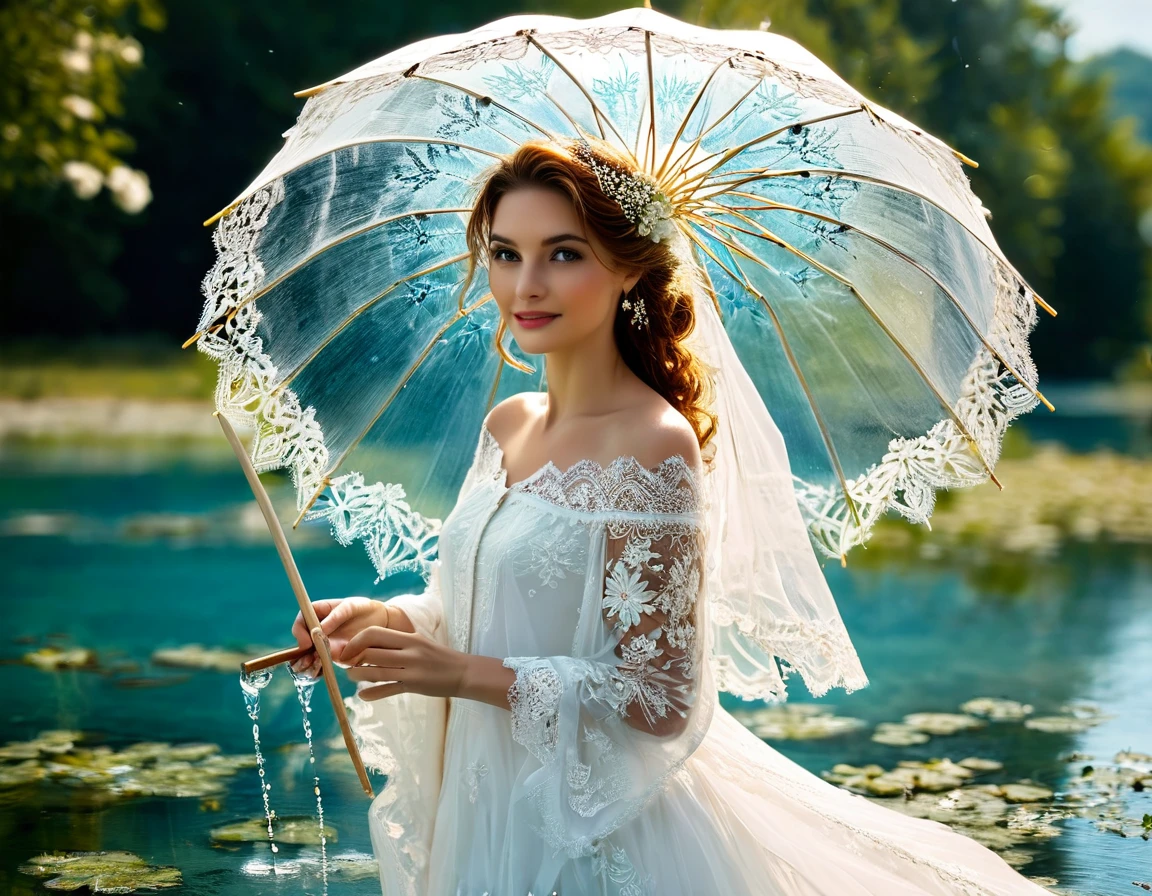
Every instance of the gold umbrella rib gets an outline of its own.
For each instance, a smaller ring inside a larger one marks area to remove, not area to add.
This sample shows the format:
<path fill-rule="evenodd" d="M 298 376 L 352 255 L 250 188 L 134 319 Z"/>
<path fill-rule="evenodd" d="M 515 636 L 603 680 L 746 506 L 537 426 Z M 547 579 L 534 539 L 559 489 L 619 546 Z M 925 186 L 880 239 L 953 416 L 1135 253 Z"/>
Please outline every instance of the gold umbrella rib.
<path fill-rule="evenodd" d="M 707 178 L 720 167 L 747 150 L 758 144 L 774 138 L 785 131 L 797 127 L 804 127 L 861 113 L 861 107 L 819 116 L 815 118 L 792 122 L 721 153 L 713 153 L 679 170 L 677 176 L 687 178 L 677 183 L 677 195 L 682 195 Z M 718 158 L 720 159 L 707 170 L 688 178 L 687 173 L 698 166 L 709 163 Z"/>
<path fill-rule="evenodd" d="M 846 278 L 797 249 L 768 230 L 766 236 L 731 225 L 715 222 L 730 229 L 745 233 L 778 245 L 842 283 L 856 298 L 884 333 L 912 366 L 960 431 L 968 441 L 971 448 L 989 475 L 990 479 L 1001 489 L 1003 488 L 980 449 L 976 440 L 912 354 L 892 332 L 856 287 Z M 713 231 L 713 236 L 732 249 L 732 245 Z"/>
<path fill-rule="evenodd" d="M 381 226 L 410 217 L 425 215 L 471 212 L 471 208 L 455 208 L 451 209 L 424 209 L 412 211 L 386 218 L 350 232 L 327 244 L 295 264 L 289 269 L 245 298 L 225 316 L 225 322 L 231 320 L 242 307 L 257 300 L 313 260 L 341 243 L 359 236 Z M 187 348 L 201 338 L 205 333 L 219 328 L 223 324 L 215 324 L 206 330 L 199 331 L 182 344 L 182 348 Z"/>
<path fill-rule="evenodd" d="M 840 169 L 809 167 L 797 169 L 777 170 L 766 169 L 758 172 L 753 169 L 748 170 L 749 176 L 734 182 L 716 181 L 707 187 L 723 187 L 727 188 L 709 194 L 709 198 L 734 192 L 730 187 L 739 187 L 756 181 L 782 177 L 794 177 L 806 174 L 828 175 L 882 186 L 911 195 L 931 205 L 954 221 L 1004 264 L 1028 290 L 1037 304 L 1053 316 L 1057 314 L 1027 283 L 1025 279 L 1011 263 L 994 250 L 976 233 L 966 224 L 930 197 L 916 190 L 869 175 L 850 172 Z"/>
<path fill-rule="evenodd" d="M 987 340 L 953 291 L 921 263 L 892 244 L 875 234 L 827 215 L 785 204 L 772 202 L 750 193 L 735 192 L 728 194 L 770 203 L 756 207 L 740 206 L 734 207 L 710 202 L 706 205 L 722 213 L 731 213 L 750 224 L 759 227 L 764 226 L 748 216 L 739 213 L 743 210 L 758 211 L 787 211 L 844 227 L 881 247 L 901 260 L 914 267 L 931 280 L 949 299 L 990 353 L 1000 361 L 1011 374 L 1051 411 L 1055 410 L 1049 401 L 1020 375 L 1002 354 Z M 996 256 L 992 256 L 994 262 L 1000 263 Z"/>
<path fill-rule="evenodd" d="M 758 88 L 763 81 L 763 76 L 751 84 L 745 93 L 730 106 L 723 114 L 719 116 L 693 140 L 691 144 L 679 154 L 669 167 L 669 172 L 672 168 L 677 167 L 676 177 L 684 173 L 688 160 L 706 137 L 719 125 L 729 118 Z M 703 161 L 713 158 L 715 153 L 708 155 Z M 671 175 L 669 179 L 676 180 Z"/>
<path fill-rule="evenodd" d="M 602 139 L 606 136 L 600 120 L 607 124 L 620 142 L 621 146 L 631 155 L 626 141 L 617 129 L 611 118 L 602 110 L 582 83 L 572 73 L 557 56 L 536 39 L 534 35 L 527 33 L 526 37 L 538 50 L 555 64 L 569 79 L 573 84 L 585 97 L 591 108 Z M 633 155 L 632 161 L 636 165 L 636 160 Z M 558 108 L 562 108 L 557 104 Z"/>
<path fill-rule="evenodd" d="M 823 416 L 785 334 L 782 324 L 768 300 L 749 282 L 747 277 L 737 263 L 737 267 L 740 271 L 740 277 L 732 272 L 697 236 L 690 228 L 684 227 L 685 234 L 699 249 L 705 253 L 738 284 L 742 284 L 762 305 L 770 316 L 790 366 L 797 377 L 821 434 L 822 439 L 839 482 L 847 504 L 859 528 L 863 525 L 854 500 L 849 493 L 846 477 Z"/>
<path fill-rule="evenodd" d="M 293 524 L 293 528 L 297 527 L 330 482 L 330 478 L 340 467 L 359 443 L 381 417 L 438 342 L 452 326 L 492 298 L 490 292 L 463 311 L 456 311 L 450 320 L 442 326 L 423 348 L 420 354 L 405 372 L 402 378 L 373 417 L 333 464 L 321 481 L 321 485 L 310 498 Z"/>
<path fill-rule="evenodd" d="M 448 145 L 471 151 L 499 160 L 501 155 L 492 151 L 454 141 L 436 138 L 407 135 L 394 135 L 375 138 L 352 140 L 327 148 L 322 152 L 304 159 L 277 175 L 277 179 L 282 178 L 313 162 L 339 151 L 353 147 L 381 143 L 420 143 L 438 145 Z M 264 183 L 251 189 L 225 208 L 204 222 L 204 226 L 209 226 L 223 216 L 232 211 L 258 190 L 268 185 Z"/>
<path fill-rule="evenodd" d="M 273 390 L 273 395 L 279 395 L 317 356 L 325 348 L 358 317 L 385 298 L 401 285 L 422 276 L 450 266 L 468 258 L 468 254 L 464 253 L 436 264 L 395 281 L 384 290 L 359 306 L 325 337 L 315 349 L 288 375 Z"/>
<path fill-rule="evenodd" d="M 691 118 L 715 76 L 720 70 L 734 58 L 736 53 L 723 58 L 710 73 L 696 93 L 683 118 L 675 135 L 669 145 L 668 151 L 655 176 L 658 181 L 662 181 L 678 142 L 683 135 Z M 759 85 L 761 78 L 749 90 L 719 121 L 726 117 Z M 698 137 L 688 151 L 695 146 L 698 141 L 714 127 L 714 123 Z M 677 162 L 683 158 L 683 154 L 677 157 Z"/>
<path fill-rule="evenodd" d="M 652 35 L 650 31 L 644 30 L 648 82 L 649 114 L 649 139 L 645 145 L 644 152 L 644 164 L 641 170 L 648 170 L 649 156 L 649 148 L 651 152 L 651 165 L 655 167 L 656 157 L 656 115 L 653 60 L 651 41 Z"/>
<path fill-rule="evenodd" d="M 481 94 L 461 85 L 444 80 L 417 73 L 413 73 L 410 78 L 423 80 L 455 89 L 474 98 L 485 101 L 490 104 L 549 138 L 555 138 L 553 134 L 548 130 L 527 117 L 493 98 L 491 95 Z M 501 132 L 497 131 L 511 143 L 517 142 Z"/>

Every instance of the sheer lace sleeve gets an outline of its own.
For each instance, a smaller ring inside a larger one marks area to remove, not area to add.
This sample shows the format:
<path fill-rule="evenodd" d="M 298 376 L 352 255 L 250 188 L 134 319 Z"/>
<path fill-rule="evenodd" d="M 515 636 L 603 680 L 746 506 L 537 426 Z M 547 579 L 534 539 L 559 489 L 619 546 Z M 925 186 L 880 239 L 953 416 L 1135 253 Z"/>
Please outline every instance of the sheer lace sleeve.
<path fill-rule="evenodd" d="M 599 543 L 601 575 L 590 585 L 583 611 L 595 604 L 599 612 L 585 639 L 589 656 L 509 657 L 503 663 L 517 673 L 509 694 L 513 737 L 533 754 L 542 766 L 523 783 L 534 827 L 555 848 L 576 856 L 594 851 L 599 841 L 636 815 L 701 742 L 711 717 L 713 695 L 704 656 L 703 587 L 703 535 L 697 514 L 687 507 L 685 514 L 616 515 L 605 523 Z"/>

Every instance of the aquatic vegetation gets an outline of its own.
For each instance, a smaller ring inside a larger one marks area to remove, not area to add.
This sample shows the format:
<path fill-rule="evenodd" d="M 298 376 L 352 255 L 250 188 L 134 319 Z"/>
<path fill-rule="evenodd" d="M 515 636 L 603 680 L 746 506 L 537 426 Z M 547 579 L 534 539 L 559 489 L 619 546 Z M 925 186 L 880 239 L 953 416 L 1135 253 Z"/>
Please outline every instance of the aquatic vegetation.
<path fill-rule="evenodd" d="M 228 779 L 240 769 L 254 766 L 253 757 L 222 755 L 217 745 L 204 743 L 173 744 L 157 742 L 137 742 L 118 750 L 102 745 L 87 747 L 78 745 L 84 734 L 74 731 L 45 731 L 33 740 L 7 743 L 0 748 L 0 791 L 42 782 L 82 789 L 98 800 L 116 800 L 144 796 L 177 797 L 203 797 L 222 792 Z"/>
<path fill-rule="evenodd" d="M 1033 860 L 1029 847 L 1061 835 L 1067 818 L 1088 819 L 1099 831 L 1152 841 L 1152 813 L 1133 814 L 1128 797 L 1152 789 L 1152 755 L 1121 750 L 1110 764 L 1084 765 L 1078 773 L 1071 773 L 1064 790 L 1056 790 L 1030 779 L 997 783 L 979 782 L 975 779 L 1004 769 L 998 760 L 970 756 L 955 763 L 945 757 L 924 762 L 904 760 L 891 769 L 875 763 L 863 766 L 841 763 L 821 774 L 826 780 L 908 815 L 942 822 L 996 851 L 1011 864 L 1020 868 Z M 1071 763 L 1084 762 L 1084 754 L 1073 753 L 1065 758 Z M 1092 706 L 1078 705 L 1063 708 L 1091 713 Z"/>
<path fill-rule="evenodd" d="M 747 710 L 737 708 L 731 711 L 743 724 L 759 737 L 766 740 L 814 740 L 830 738 L 859 730 L 867 725 L 863 720 L 833 715 L 829 707 L 812 704 L 798 704 L 786 703 Z"/>
<path fill-rule="evenodd" d="M 936 793 L 953 790 L 965 784 L 979 772 L 963 765 L 967 760 L 957 764 L 946 758 L 923 762 L 907 760 L 899 762 L 896 768 L 887 770 L 876 764 L 860 767 L 843 764 L 835 765 L 831 771 L 822 773 L 822 777 L 845 788 L 861 794 L 882 797 L 906 796 L 917 792 Z"/>
<path fill-rule="evenodd" d="M 927 743 L 930 739 L 930 735 L 908 725 L 897 723 L 879 723 L 870 740 L 874 742 L 890 746 L 909 746 Z"/>
<path fill-rule="evenodd" d="M 20 873 L 47 879 L 44 884 L 48 889 L 70 891 L 86 889 L 94 893 L 130 893 L 148 890 L 168 889 L 181 886 L 182 878 L 179 870 L 171 866 L 154 866 L 137 856 L 127 852 L 70 852 L 36 856 L 20 867 Z"/>
<path fill-rule="evenodd" d="M 1051 556 L 1067 543 L 1107 541 L 1114 543 L 1152 545 L 1152 458 L 1121 455 L 1105 449 L 1077 455 L 1055 443 L 1042 443 L 1027 457 L 1003 457 L 996 466 L 996 475 L 1005 486 L 1002 492 L 993 484 L 939 494 L 929 530 L 891 516 L 878 521 L 861 563 L 881 563 L 897 554 L 932 561 L 954 560 L 965 565 L 984 565 L 1000 557 L 1038 558 Z"/>
<path fill-rule="evenodd" d="M 241 664 L 251 658 L 256 653 L 205 647 L 200 644 L 189 644 L 174 648 L 157 649 L 150 658 L 155 665 L 182 668 L 205 669 L 230 673 L 234 673 L 239 669 Z"/>
<path fill-rule="evenodd" d="M 973 730 L 984 727 L 985 722 L 973 716 L 966 714 L 940 713 L 924 712 L 906 715 L 903 720 L 903 724 L 911 729 L 935 736 L 949 736 L 962 731 Z"/>
<path fill-rule="evenodd" d="M 55 671 L 61 669 L 95 669 L 97 665 L 96 656 L 93 651 L 83 648 L 63 648 L 52 646 L 46 646 L 30 652 L 24 655 L 23 661 L 28 664 L 47 671 Z"/>
<path fill-rule="evenodd" d="M 1019 721 L 1032 714 L 1034 708 L 1030 705 L 1020 703 L 1016 701 L 1001 698 L 981 697 L 966 701 L 960 708 L 962 712 L 994 721 Z"/>
<path fill-rule="evenodd" d="M 317 826 L 315 818 L 309 815 L 301 816 L 274 816 L 276 841 L 282 844 L 320 845 L 322 835 L 326 842 L 337 843 L 337 829 L 326 825 L 322 830 Z M 243 842 L 258 842 L 267 840 L 266 818 L 262 816 L 213 828 L 210 832 L 210 836 L 213 841 L 222 843 Z"/>

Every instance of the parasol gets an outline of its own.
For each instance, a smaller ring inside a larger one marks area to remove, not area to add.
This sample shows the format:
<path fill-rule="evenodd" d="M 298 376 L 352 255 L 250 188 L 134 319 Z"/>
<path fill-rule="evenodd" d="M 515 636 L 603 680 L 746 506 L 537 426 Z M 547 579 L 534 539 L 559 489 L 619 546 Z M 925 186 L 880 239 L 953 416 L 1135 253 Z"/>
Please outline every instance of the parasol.
<path fill-rule="evenodd" d="M 192 343 L 219 362 L 216 410 L 256 431 L 250 455 L 256 470 L 290 469 L 297 494 L 296 518 L 326 520 L 341 543 L 363 542 L 379 575 L 430 569 L 441 518 L 451 508 L 488 408 L 508 394 L 545 388 L 542 366 L 521 355 L 504 332 L 482 268 L 470 282 L 465 232 L 472 197 L 487 167 L 528 140 L 592 135 L 616 145 L 656 181 L 673 205 L 737 352 L 785 438 L 798 503 L 815 547 L 842 560 L 888 510 L 927 523 L 937 490 L 993 480 L 1002 438 L 1010 421 L 1043 401 L 1027 342 L 1040 306 L 1055 315 L 1003 255 L 963 171 L 972 161 L 904 119 L 865 98 L 795 42 L 772 33 L 706 30 L 645 8 L 585 21 L 538 15 L 508 17 L 466 33 L 424 39 L 298 95 L 308 99 L 280 151 L 241 194 L 212 220 L 218 259 L 204 281 L 206 304 Z M 494 348 L 498 335 L 522 366 L 509 365 Z"/>

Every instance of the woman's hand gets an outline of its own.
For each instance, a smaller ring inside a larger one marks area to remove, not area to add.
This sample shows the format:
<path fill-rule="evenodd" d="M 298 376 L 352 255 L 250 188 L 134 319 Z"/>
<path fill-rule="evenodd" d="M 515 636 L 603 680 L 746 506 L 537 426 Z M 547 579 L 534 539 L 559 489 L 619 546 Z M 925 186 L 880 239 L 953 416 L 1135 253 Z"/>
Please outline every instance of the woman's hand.
<path fill-rule="evenodd" d="M 312 606 L 329 641 L 329 648 L 334 661 L 347 664 L 344 654 L 350 640 L 369 627 L 376 626 L 387 628 L 389 621 L 389 612 L 386 603 L 364 597 L 346 597 L 348 598 L 313 601 Z M 320 662 L 314 649 L 292 663 L 293 670 L 299 672 L 310 670 L 314 676 L 319 674 Z M 292 626 L 292 633 L 300 647 L 312 645 L 312 639 L 302 614 L 298 613 Z"/>
<path fill-rule="evenodd" d="M 354 681 L 383 682 L 379 685 L 358 690 L 358 696 L 366 700 L 375 700 L 403 693 L 415 693 L 439 697 L 460 697 L 469 665 L 470 655 L 457 651 L 421 635 L 378 626 L 370 626 L 357 633 L 344 648 L 344 662 L 351 666 L 347 675 Z"/>

